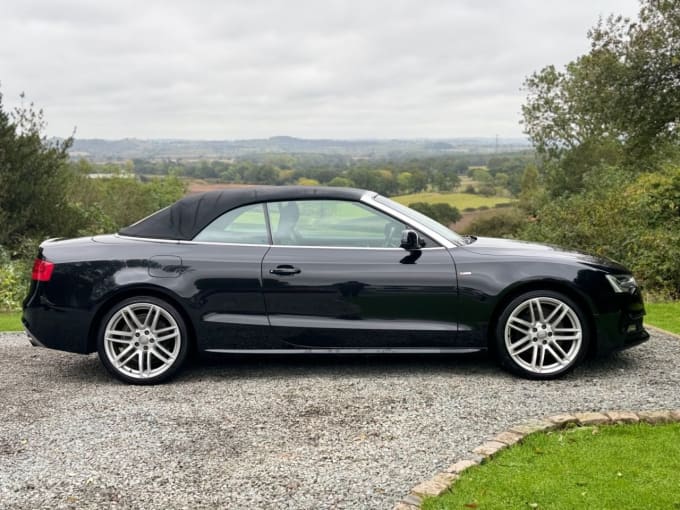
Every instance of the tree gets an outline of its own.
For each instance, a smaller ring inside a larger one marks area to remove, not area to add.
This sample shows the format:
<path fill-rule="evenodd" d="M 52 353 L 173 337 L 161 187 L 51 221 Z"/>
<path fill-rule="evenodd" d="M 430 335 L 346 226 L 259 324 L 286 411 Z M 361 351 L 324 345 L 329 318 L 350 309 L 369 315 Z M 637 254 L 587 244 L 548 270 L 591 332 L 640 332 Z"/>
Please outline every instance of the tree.
<path fill-rule="evenodd" d="M 413 185 L 413 174 L 410 172 L 400 172 L 397 177 L 397 181 L 399 188 L 399 192 L 403 193 L 407 193 L 411 192 Z"/>
<path fill-rule="evenodd" d="M 460 185 L 460 178 L 457 174 L 452 171 L 440 170 L 435 174 L 434 178 L 433 183 L 437 190 L 441 192 L 450 191 L 454 189 Z"/>
<path fill-rule="evenodd" d="M 504 189 L 508 189 L 507 188 L 509 181 L 509 175 L 503 172 L 499 172 L 494 175 L 493 181 L 494 185 L 494 186 L 499 187 Z"/>
<path fill-rule="evenodd" d="M 69 169 L 67 149 L 72 145 L 72 137 L 62 141 L 48 142 L 42 133 L 45 125 L 42 110 L 36 111 L 32 103 L 18 108 L 12 113 L 5 112 L 0 94 L 0 243 L 14 249 L 26 238 L 56 235 L 70 235 L 78 231 L 84 221 L 78 210 L 69 205 L 66 192 L 74 179 L 83 178 Z"/>
<path fill-rule="evenodd" d="M 345 177 L 339 176 L 335 177 L 329 181 L 328 185 L 330 186 L 337 187 L 353 187 L 354 183 L 349 179 Z"/>
<path fill-rule="evenodd" d="M 519 197 L 519 205 L 521 209 L 530 214 L 536 214 L 536 200 L 540 190 L 539 175 L 537 167 L 533 163 L 526 166 L 521 178 L 521 191 Z"/>
<path fill-rule="evenodd" d="M 269 184 L 275 183 L 278 177 L 278 173 L 276 169 L 267 165 L 256 165 L 248 168 L 243 175 L 244 181 L 248 183 Z"/>
<path fill-rule="evenodd" d="M 488 183 L 492 181 L 491 175 L 488 169 L 483 167 L 472 167 L 468 172 L 469 176 L 476 181 L 480 183 Z"/>
<path fill-rule="evenodd" d="M 675 0 L 643 0 L 637 21 L 615 16 L 602 20 L 587 33 L 591 43 L 590 52 L 581 56 L 561 70 L 551 65 L 529 76 L 525 82 L 528 97 L 522 109 L 524 127 L 540 155 L 556 164 L 561 173 L 576 172 L 575 176 L 560 183 L 547 182 L 552 191 L 558 191 L 557 184 L 572 192 L 581 190 L 585 173 L 603 165 L 614 165 L 621 161 L 626 168 L 637 170 L 652 170 L 662 165 L 667 155 L 676 152 L 680 134 L 680 3 Z"/>

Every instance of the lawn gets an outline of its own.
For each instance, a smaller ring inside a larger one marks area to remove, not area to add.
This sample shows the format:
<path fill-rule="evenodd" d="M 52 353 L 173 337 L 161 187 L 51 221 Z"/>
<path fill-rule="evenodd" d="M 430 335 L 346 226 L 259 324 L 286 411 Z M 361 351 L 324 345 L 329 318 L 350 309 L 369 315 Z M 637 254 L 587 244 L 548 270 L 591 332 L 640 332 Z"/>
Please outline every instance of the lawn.
<path fill-rule="evenodd" d="M 422 507 L 428 510 L 477 508 L 481 510 L 504 509 L 534 509 L 569 510 L 579 508 L 607 509 L 680 508 L 680 423 L 653 426 L 645 424 L 574 428 L 528 436 L 523 444 L 515 446 L 501 452 L 489 463 L 466 470 L 454 484 L 453 490 L 439 497 L 427 499 Z"/>
<path fill-rule="evenodd" d="M 19 331 L 23 330 L 23 326 L 21 322 L 21 312 L 0 312 L 0 332 L 5 331 Z"/>
<path fill-rule="evenodd" d="M 394 200 L 407 206 L 412 203 L 418 202 L 433 203 L 447 203 L 452 206 L 456 207 L 461 211 L 467 208 L 472 208 L 477 209 L 483 206 L 489 207 L 493 207 L 501 203 L 510 203 L 515 200 L 505 197 L 486 197 L 479 195 L 467 193 L 445 193 L 423 192 L 413 194 L 390 197 Z"/>
<path fill-rule="evenodd" d="M 674 301 L 676 302 L 654 303 L 646 303 L 645 306 L 647 313 L 644 321 L 665 330 L 680 334 L 680 301 Z"/>
<path fill-rule="evenodd" d="M 680 335 L 680 301 L 675 302 L 659 303 L 646 303 L 645 305 L 647 312 L 645 322 L 658 327 L 675 333 Z M 20 318 L 21 312 L 0 312 L 0 331 L 19 331 L 23 329 Z"/>

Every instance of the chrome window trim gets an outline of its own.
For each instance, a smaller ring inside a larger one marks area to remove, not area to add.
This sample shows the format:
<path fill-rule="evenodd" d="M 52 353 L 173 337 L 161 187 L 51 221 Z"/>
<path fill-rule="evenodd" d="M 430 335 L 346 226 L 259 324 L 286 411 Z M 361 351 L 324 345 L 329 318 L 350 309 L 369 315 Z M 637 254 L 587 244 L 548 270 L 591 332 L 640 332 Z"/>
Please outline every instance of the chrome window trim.
<path fill-rule="evenodd" d="M 230 246 L 257 247 L 271 248 L 273 247 L 282 248 L 305 249 L 330 249 L 361 250 L 389 250 L 406 252 L 408 251 L 399 247 L 358 247 L 336 246 L 319 246 L 311 245 L 307 246 L 295 245 L 261 244 L 237 243 L 228 243 L 201 241 L 173 240 L 127 236 L 119 234 L 114 234 L 114 237 L 133 240 L 137 240 L 170 244 L 185 245 L 199 245 Z M 421 248 L 420 251 L 435 250 L 441 250 L 445 247 L 439 247 Z"/>
<path fill-rule="evenodd" d="M 341 249 L 348 250 L 383 250 L 400 251 L 406 253 L 409 251 L 399 247 L 365 247 L 331 246 L 317 246 L 311 245 L 307 246 L 297 245 L 289 245 L 273 244 L 271 248 L 282 248 L 305 249 L 332 249 L 337 250 Z M 443 247 L 440 246 L 436 247 L 422 248 L 416 251 L 441 250 L 446 249 Z"/>
<path fill-rule="evenodd" d="M 374 200 L 374 198 L 378 194 L 373 192 L 366 192 L 360 199 L 360 201 L 382 212 L 398 219 L 408 225 L 421 231 L 444 247 L 450 249 L 457 247 L 457 245 L 413 219 Z"/>
<path fill-rule="evenodd" d="M 262 243 L 258 244 L 250 243 L 230 243 L 222 242 L 200 241 L 193 241 L 179 240 L 177 244 L 184 245 L 201 245 L 224 246 L 233 246 L 254 247 L 258 247 L 271 248 L 272 245 L 268 243 Z"/>

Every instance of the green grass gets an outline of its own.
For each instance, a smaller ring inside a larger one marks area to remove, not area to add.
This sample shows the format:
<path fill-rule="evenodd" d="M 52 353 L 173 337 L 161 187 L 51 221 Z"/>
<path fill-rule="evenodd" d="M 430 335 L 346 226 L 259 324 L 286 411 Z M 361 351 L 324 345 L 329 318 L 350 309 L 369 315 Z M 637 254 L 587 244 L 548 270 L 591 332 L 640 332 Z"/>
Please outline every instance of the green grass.
<path fill-rule="evenodd" d="M 23 326 L 21 322 L 21 312 L 0 312 L 0 332 L 5 331 L 19 331 L 23 330 Z"/>
<path fill-rule="evenodd" d="M 654 426 L 644 424 L 575 428 L 527 437 L 524 443 L 505 450 L 488 463 L 468 470 L 454 483 L 453 490 L 439 497 L 427 499 L 422 507 L 427 510 L 477 508 L 481 510 L 506 509 L 570 510 L 575 509 L 621 510 L 650 508 L 677 509 L 680 505 L 680 423 Z"/>
<path fill-rule="evenodd" d="M 396 201 L 407 206 L 412 203 L 418 202 L 433 203 L 447 203 L 452 206 L 456 207 L 461 211 L 467 208 L 478 208 L 484 206 L 491 208 L 500 203 L 509 203 L 514 202 L 512 198 L 493 196 L 495 197 L 486 197 L 479 195 L 467 193 L 444 193 L 423 192 L 419 193 L 390 197 Z"/>
<path fill-rule="evenodd" d="M 645 321 L 652 325 L 677 334 L 680 334 L 680 301 L 674 301 L 676 302 L 654 303 L 646 303 L 645 306 L 647 313 L 645 317 Z"/>

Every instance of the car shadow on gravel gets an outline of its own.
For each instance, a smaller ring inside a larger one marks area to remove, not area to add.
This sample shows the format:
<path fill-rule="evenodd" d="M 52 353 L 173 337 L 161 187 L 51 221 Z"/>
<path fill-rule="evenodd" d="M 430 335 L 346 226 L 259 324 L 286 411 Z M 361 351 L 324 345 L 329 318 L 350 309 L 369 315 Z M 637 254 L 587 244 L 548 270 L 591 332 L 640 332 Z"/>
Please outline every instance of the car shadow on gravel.
<path fill-rule="evenodd" d="M 512 377 L 499 366 L 493 357 L 485 352 L 469 354 L 434 354 L 412 355 L 399 354 L 369 355 L 238 355 L 202 357 L 191 361 L 179 377 L 184 381 L 204 379 L 266 378 L 273 377 L 281 378 L 305 376 L 321 377 L 356 376 L 411 376 L 434 375 L 484 377 L 494 376 L 502 378 Z M 588 359 L 571 374 L 565 377 L 605 377 L 635 370 L 638 366 L 634 357 L 629 356 L 625 353 L 616 353 L 607 358 Z"/>
<path fill-rule="evenodd" d="M 212 375 L 216 377 L 229 376 L 262 377 L 274 376 L 278 377 L 295 376 L 301 373 L 314 376 L 335 375 L 357 375 L 364 374 L 368 376 L 398 374 L 450 373 L 455 370 L 467 373 L 479 372 L 487 373 L 495 369 L 495 362 L 485 353 L 471 354 L 422 354 L 417 355 L 399 354 L 338 354 L 328 355 L 304 354 L 268 355 L 264 354 L 252 355 L 229 355 L 202 357 L 192 360 L 183 372 L 185 377 Z"/>
<path fill-rule="evenodd" d="M 176 379 L 183 382 L 210 380 L 232 380 L 236 379 L 318 377 L 395 377 L 432 375 L 511 378 L 489 354 L 483 352 L 470 354 L 433 354 L 411 355 L 403 354 L 337 355 L 263 355 L 237 355 L 203 356 L 190 359 Z M 50 371 L 62 380 L 81 383 L 110 384 L 115 381 L 105 370 L 96 355 L 83 356 L 65 356 L 61 363 Z M 626 352 L 621 352 L 602 358 L 588 359 L 566 378 L 592 377 L 603 378 L 619 375 L 623 372 L 634 372 L 639 366 L 637 359 Z"/>

